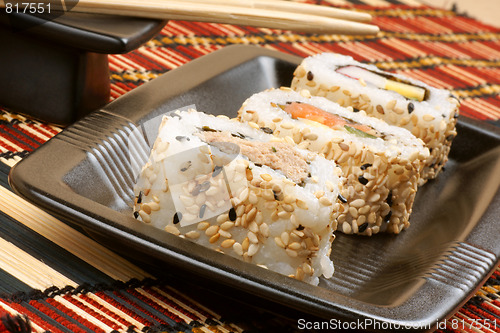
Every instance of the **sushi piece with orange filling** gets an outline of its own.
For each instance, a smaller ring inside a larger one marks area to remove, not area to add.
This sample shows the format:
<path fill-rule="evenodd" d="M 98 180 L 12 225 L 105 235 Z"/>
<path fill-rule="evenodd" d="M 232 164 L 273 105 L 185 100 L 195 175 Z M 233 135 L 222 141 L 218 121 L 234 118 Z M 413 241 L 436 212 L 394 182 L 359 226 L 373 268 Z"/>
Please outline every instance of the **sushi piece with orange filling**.
<path fill-rule="evenodd" d="M 253 127 L 296 144 L 299 148 L 308 150 L 321 154 L 326 158 L 334 161 L 340 166 L 348 182 L 337 199 L 343 208 L 337 220 L 338 230 L 348 234 L 372 235 L 380 232 L 399 233 L 410 226 L 410 216 L 424 162 L 430 154 L 423 142 L 405 129 L 390 125 L 376 118 L 368 117 L 364 111 L 356 112 L 351 108 L 345 108 L 324 98 L 311 96 L 307 89 L 299 93 L 288 88 L 268 90 L 254 95 L 247 99 L 238 112 L 238 119 L 249 124 Z"/>

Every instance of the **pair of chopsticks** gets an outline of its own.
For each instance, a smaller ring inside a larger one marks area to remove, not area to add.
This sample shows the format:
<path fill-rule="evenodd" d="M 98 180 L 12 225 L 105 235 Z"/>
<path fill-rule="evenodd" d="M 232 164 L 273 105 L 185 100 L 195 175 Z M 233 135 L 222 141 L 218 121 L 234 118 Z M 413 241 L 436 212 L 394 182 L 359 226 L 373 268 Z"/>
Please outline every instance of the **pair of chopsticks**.
<path fill-rule="evenodd" d="M 347 10 L 317 5 L 276 0 L 81 0 L 70 10 L 74 12 L 117 15 L 158 19 L 165 19 L 222 23 L 237 25 L 244 25 L 267 28 L 290 30 L 313 33 L 346 34 L 357 34 L 362 35 L 377 34 L 379 30 L 375 25 L 367 24 L 371 19 L 370 14 Z M 44 4 L 50 3 L 51 10 L 66 11 L 65 1 L 46 0 L 44 1 L 29 1 Z M 5 7 L 5 3 L 16 3 L 23 7 L 23 0 L 0 0 L 0 8 Z"/>

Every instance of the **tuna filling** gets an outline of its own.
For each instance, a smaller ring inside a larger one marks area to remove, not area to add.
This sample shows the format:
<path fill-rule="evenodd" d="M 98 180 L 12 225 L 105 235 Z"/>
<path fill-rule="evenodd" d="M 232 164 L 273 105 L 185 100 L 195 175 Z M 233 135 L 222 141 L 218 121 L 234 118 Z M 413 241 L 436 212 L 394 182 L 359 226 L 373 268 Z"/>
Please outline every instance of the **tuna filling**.
<path fill-rule="evenodd" d="M 303 183 L 309 175 L 308 164 L 306 160 L 295 148 L 288 144 L 277 142 L 256 142 L 250 141 L 233 136 L 229 133 L 225 132 L 218 132 L 206 131 L 200 135 L 203 140 L 208 143 L 232 143 L 239 146 L 241 154 L 246 157 L 252 162 L 257 165 L 265 165 L 274 170 L 279 170 L 288 178 L 297 184 Z"/>

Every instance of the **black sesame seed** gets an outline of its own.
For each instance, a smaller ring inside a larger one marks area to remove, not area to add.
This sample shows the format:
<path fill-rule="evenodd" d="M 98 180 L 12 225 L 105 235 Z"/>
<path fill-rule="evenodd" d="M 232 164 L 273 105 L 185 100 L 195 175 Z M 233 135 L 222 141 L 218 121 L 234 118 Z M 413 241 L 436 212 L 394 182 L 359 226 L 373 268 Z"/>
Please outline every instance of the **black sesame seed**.
<path fill-rule="evenodd" d="M 454 115 L 454 118 L 458 118 L 459 117 L 459 113 L 457 111 Z"/>
<path fill-rule="evenodd" d="M 408 111 L 408 113 L 412 114 L 411 113 L 414 111 L 414 107 L 415 108 L 413 103 L 410 102 L 407 107 Z"/>
<path fill-rule="evenodd" d="M 182 219 L 182 213 L 180 212 L 176 212 L 173 217 L 173 224 L 178 224 Z"/>
<path fill-rule="evenodd" d="M 200 192 L 201 184 L 197 184 L 194 188 L 192 192 L 191 193 L 192 196 L 197 196 Z"/>
<path fill-rule="evenodd" d="M 392 190 L 390 190 L 386 199 L 386 203 L 390 206 L 388 207 L 392 207 L 393 202 L 392 201 Z"/>
<path fill-rule="evenodd" d="M 314 79 L 314 76 L 312 72 L 310 71 L 308 71 L 307 74 L 307 80 L 311 81 L 312 80 Z"/>
<path fill-rule="evenodd" d="M 353 108 L 353 112 L 355 112 L 355 113 L 360 111 L 361 110 L 357 108 Z"/>
<path fill-rule="evenodd" d="M 222 166 L 215 166 L 213 171 L 212 176 L 214 178 L 218 175 L 219 175 L 222 170 Z"/>
<path fill-rule="evenodd" d="M 140 191 L 137 198 L 137 204 L 140 204 L 142 201 L 142 197 L 143 193 L 144 192 Z"/>
<path fill-rule="evenodd" d="M 136 218 L 136 220 L 139 216 L 139 213 L 137 211 L 133 211 L 135 212 L 132 214 L 134 214 L 134 218 Z"/>
<path fill-rule="evenodd" d="M 366 222 L 362 224 L 358 227 L 358 232 L 362 233 L 363 232 L 366 230 L 368 226 L 368 222 Z"/>
<path fill-rule="evenodd" d="M 361 170 L 365 170 L 373 165 L 369 163 L 365 163 L 367 164 L 363 164 L 360 168 Z"/>
<path fill-rule="evenodd" d="M 362 176 L 360 176 L 359 175 L 358 180 L 362 185 L 366 185 L 368 182 L 368 180 Z"/>
<path fill-rule="evenodd" d="M 338 198 L 342 203 L 347 203 L 347 199 L 343 196 L 340 194 L 339 193 Z"/>
<path fill-rule="evenodd" d="M 300 224 L 299 225 L 296 229 L 296 230 L 301 231 L 305 229 L 305 227 Z"/>
<path fill-rule="evenodd" d="M 238 132 L 236 133 L 231 133 L 231 136 L 236 137 L 241 139 L 245 139 L 246 137 L 246 136 Z"/>
<path fill-rule="evenodd" d="M 191 195 L 195 196 L 199 195 L 199 193 L 207 191 L 210 187 L 210 183 L 209 181 L 205 181 L 205 182 L 201 184 L 197 184 L 191 193 Z"/>
<path fill-rule="evenodd" d="M 203 218 L 205 211 L 207 207 L 207 206 L 208 205 L 204 204 L 200 207 L 199 214 L 199 218 Z"/>
<path fill-rule="evenodd" d="M 384 217 L 384 221 L 385 223 L 389 223 L 392 215 L 392 211 L 388 211 L 390 212 Z"/>
<path fill-rule="evenodd" d="M 204 192 L 208 190 L 210 187 L 210 182 L 208 181 L 206 181 L 200 185 L 200 192 Z"/>
<path fill-rule="evenodd" d="M 190 139 L 188 137 L 184 136 L 176 136 L 176 138 L 175 139 L 180 142 L 185 141 L 190 141 Z"/>
<path fill-rule="evenodd" d="M 191 167 L 192 163 L 191 161 L 187 161 L 186 164 L 187 164 L 186 166 L 181 168 L 180 171 L 183 172 L 187 171 L 190 167 Z"/>
<path fill-rule="evenodd" d="M 276 192 L 276 191 L 273 190 L 274 199 L 277 201 L 279 201 L 279 196 Z"/>
<path fill-rule="evenodd" d="M 432 153 L 433 148 L 429 148 L 429 153 Z"/>
<path fill-rule="evenodd" d="M 234 207 L 232 207 L 229 211 L 228 215 L 230 220 L 230 221 L 234 222 L 237 218 L 237 216 L 236 211 Z"/>
<path fill-rule="evenodd" d="M 262 167 L 262 164 L 258 163 L 254 163 L 254 165 L 258 167 Z"/>
<path fill-rule="evenodd" d="M 208 126 L 203 126 L 202 129 L 203 131 L 214 132 L 218 132 L 217 130 L 213 129 Z"/>
<path fill-rule="evenodd" d="M 273 134 L 273 130 L 271 128 L 267 127 L 260 127 L 260 129 L 264 132 L 268 134 Z"/>

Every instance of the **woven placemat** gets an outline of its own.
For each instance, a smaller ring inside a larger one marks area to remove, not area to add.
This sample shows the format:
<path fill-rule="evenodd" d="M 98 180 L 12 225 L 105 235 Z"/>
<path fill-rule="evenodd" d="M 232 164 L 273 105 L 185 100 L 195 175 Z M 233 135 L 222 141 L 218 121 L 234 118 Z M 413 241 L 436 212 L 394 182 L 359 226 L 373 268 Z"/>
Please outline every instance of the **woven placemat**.
<path fill-rule="evenodd" d="M 285 332 L 298 330 L 296 317 L 284 316 L 254 307 L 195 284 L 181 283 L 176 277 L 151 267 L 128 261 L 109 251 L 83 234 L 48 215 L 13 194 L 6 183 L 9 167 L 42 145 L 63 129 L 17 114 L 12 110 L 0 110 L 0 162 L 0 211 L 0 306 L 7 314 L 27 316 L 33 332 L 231 332 L 254 331 Z M 111 97 L 115 99 L 140 85 L 192 60 L 231 44 L 250 44 L 304 57 L 321 52 L 336 52 L 353 56 L 357 60 L 424 81 L 437 87 L 449 89 L 462 100 L 461 116 L 475 118 L 500 126 L 500 30 L 455 12 L 417 5 L 413 0 L 398 1 L 370 0 L 326 0 L 313 2 L 326 5 L 333 4 L 369 12 L 382 31 L 378 36 L 349 36 L 305 34 L 268 29 L 194 22 L 170 21 L 158 35 L 142 47 L 128 54 L 109 56 L 111 75 Z M 497 299 L 500 285 L 498 268 L 472 299 L 437 329 L 441 332 L 500 332 L 500 305 Z M 20 327 L 27 320 L 1 317 L 0 332 L 13 326 Z"/>

